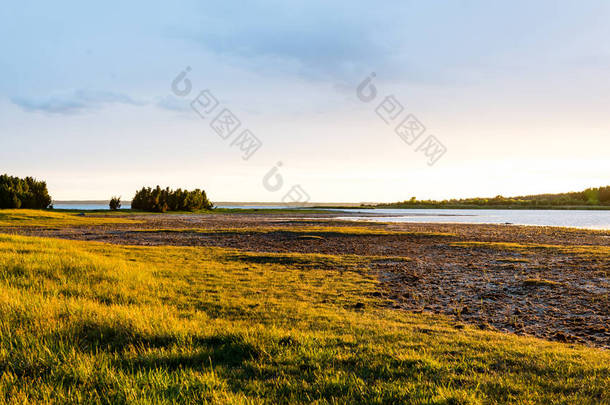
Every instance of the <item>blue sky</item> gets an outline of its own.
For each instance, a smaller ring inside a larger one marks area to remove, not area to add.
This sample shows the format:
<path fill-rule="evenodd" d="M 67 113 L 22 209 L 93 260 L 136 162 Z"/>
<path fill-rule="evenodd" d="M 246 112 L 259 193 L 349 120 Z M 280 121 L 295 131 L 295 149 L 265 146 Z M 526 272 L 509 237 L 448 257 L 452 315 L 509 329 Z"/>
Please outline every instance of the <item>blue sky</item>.
<path fill-rule="evenodd" d="M 507 2 L 462 1 L 442 2 L 388 1 L 379 5 L 368 2 L 288 2 L 272 1 L 218 2 L 51 2 L 7 1 L 0 11 L 0 171 L 22 176 L 32 175 L 46 180 L 54 199 L 105 199 L 117 193 L 128 200 L 142 184 L 205 188 L 215 201 L 280 201 L 292 185 L 301 185 L 314 201 L 391 201 L 411 198 L 438 198 L 567 191 L 610 183 L 610 113 L 610 3 L 603 1 L 515 1 Z M 190 100 L 207 88 L 264 144 L 249 160 L 243 160 L 238 150 L 209 127 L 213 117 L 203 120 L 190 107 Z M 408 145 L 374 111 L 381 101 L 391 94 L 404 106 L 404 114 L 413 114 L 427 127 L 423 138 L 433 134 L 448 150 L 432 167 L 416 145 Z M 356 86 L 373 71 L 379 97 L 367 104 L 356 97 Z M 187 97 L 174 96 L 171 81 L 188 66 L 193 90 Z M 262 179 L 278 162 L 285 187 L 277 192 L 264 187 Z"/>

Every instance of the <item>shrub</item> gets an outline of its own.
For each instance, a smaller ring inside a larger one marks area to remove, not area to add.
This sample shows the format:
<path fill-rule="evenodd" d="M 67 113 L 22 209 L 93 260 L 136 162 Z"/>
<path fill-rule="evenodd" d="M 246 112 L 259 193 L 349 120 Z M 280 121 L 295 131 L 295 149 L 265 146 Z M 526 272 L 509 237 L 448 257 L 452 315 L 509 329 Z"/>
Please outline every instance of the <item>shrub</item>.
<path fill-rule="evenodd" d="M 158 186 L 153 189 L 144 187 L 135 194 L 131 205 L 132 209 L 157 212 L 176 211 L 193 211 L 203 209 L 212 209 L 213 205 L 208 199 L 204 190 L 196 189 L 192 191 L 178 189 L 174 191 L 169 188 L 162 189 Z"/>
<path fill-rule="evenodd" d="M 121 197 L 119 197 L 113 196 L 110 201 L 109 204 L 110 211 L 111 210 L 116 210 L 120 209 L 121 205 Z"/>
<path fill-rule="evenodd" d="M 44 209 L 49 207 L 52 201 L 51 197 L 49 196 L 46 183 L 42 181 L 38 181 L 31 177 L 27 177 L 23 179 L 5 174 L 0 176 L 0 208 L 17 208 Z"/>
<path fill-rule="evenodd" d="M 600 202 L 607 204 L 610 204 L 610 186 L 605 186 L 607 187 L 601 187 L 599 190 L 599 198 Z"/>

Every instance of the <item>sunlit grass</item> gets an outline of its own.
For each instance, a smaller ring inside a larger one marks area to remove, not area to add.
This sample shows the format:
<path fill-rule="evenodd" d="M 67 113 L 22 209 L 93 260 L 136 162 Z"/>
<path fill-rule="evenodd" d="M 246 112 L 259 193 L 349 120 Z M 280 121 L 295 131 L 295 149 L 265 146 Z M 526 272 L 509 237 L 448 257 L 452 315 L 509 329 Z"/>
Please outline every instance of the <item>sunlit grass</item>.
<path fill-rule="evenodd" d="M 535 278 L 531 278 L 523 280 L 523 284 L 527 286 L 556 286 L 560 285 L 560 283 L 555 281 L 545 279 Z"/>
<path fill-rule="evenodd" d="M 13 403 L 51 402 L 148 403 L 200 402 L 223 403 L 294 402 L 309 403 L 601 403 L 610 401 L 610 352 L 481 330 L 467 326 L 457 329 L 447 318 L 388 309 L 385 301 L 374 296 L 379 284 L 367 269 L 368 258 L 311 254 L 248 253 L 230 249 L 194 247 L 137 247 L 0 235 L 0 399 Z"/>
<path fill-rule="evenodd" d="M 357 236 L 378 235 L 404 236 L 423 237 L 453 237 L 457 235 L 443 232 L 425 232 L 395 231 L 383 229 L 374 229 L 369 227 L 347 226 L 327 226 L 323 227 L 309 226 L 292 226 L 289 228 L 284 227 L 262 226 L 257 227 L 237 228 L 214 228 L 210 229 L 194 228 L 166 229 L 144 229 L 138 230 L 138 232 L 153 233 L 198 233 L 239 234 L 251 234 L 256 233 L 260 234 L 273 233 L 302 234 L 305 236 L 318 236 L 320 237 L 338 235 L 336 236 L 346 236 L 353 235 Z"/>
<path fill-rule="evenodd" d="M 139 222 L 132 219 L 105 217 L 94 217 L 87 215 L 79 215 L 78 213 L 56 212 L 52 211 L 20 209 L 16 210 L 8 209 L 0 209 L 0 227 L 20 227 L 24 226 L 41 227 L 62 227 L 84 225 L 128 224 L 133 224 Z"/>
<path fill-rule="evenodd" d="M 576 245 L 578 246 L 562 245 L 538 244 L 527 243 L 489 242 L 468 241 L 464 242 L 451 242 L 450 245 L 460 247 L 481 248 L 485 248 L 497 250 L 515 251 L 524 252 L 533 252 L 543 250 L 549 250 L 560 253 L 577 255 L 587 257 L 599 257 L 606 258 L 610 257 L 610 246 L 588 245 Z"/>

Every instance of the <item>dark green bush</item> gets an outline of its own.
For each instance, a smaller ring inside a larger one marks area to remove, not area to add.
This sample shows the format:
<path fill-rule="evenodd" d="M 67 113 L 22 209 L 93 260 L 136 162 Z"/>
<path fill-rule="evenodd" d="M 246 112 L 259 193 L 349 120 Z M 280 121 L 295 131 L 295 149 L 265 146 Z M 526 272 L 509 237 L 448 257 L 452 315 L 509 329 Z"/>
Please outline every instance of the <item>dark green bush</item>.
<path fill-rule="evenodd" d="M 606 204 L 610 204 L 610 186 L 605 186 L 607 187 L 600 187 L 599 190 L 599 201 L 602 203 Z"/>
<path fill-rule="evenodd" d="M 196 189 L 193 191 L 178 189 L 174 191 L 168 188 L 162 189 L 158 186 L 153 189 L 145 187 L 138 191 L 134 197 L 131 205 L 132 209 L 157 212 L 176 211 L 193 211 L 203 209 L 212 209 L 213 205 L 208 199 L 204 190 Z"/>
<path fill-rule="evenodd" d="M 113 196 L 110 201 L 109 204 L 110 211 L 111 210 L 116 210 L 120 209 L 121 205 L 121 201 L 120 197 Z"/>
<path fill-rule="evenodd" d="M 47 186 L 45 182 L 35 180 L 31 177 L 22 178 L 5 175 L 0 175 L 0 208 L 18 208 L 41 209 L 48 208 L 51 204 L 52 200 L 48 193 Z"/>

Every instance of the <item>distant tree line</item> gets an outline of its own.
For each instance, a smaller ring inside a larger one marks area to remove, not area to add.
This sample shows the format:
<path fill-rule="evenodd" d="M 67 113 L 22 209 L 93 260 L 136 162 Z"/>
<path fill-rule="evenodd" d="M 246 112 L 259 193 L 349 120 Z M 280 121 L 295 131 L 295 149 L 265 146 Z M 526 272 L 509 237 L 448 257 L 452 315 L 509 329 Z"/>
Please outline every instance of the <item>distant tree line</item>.
<path fill-rule="evenodd" d="M 212 209 L 213 205 L 208 199 L 204 190 L 196 189 L 192 191 L 179 189 L 175 190 L 168 188 L 162 189 L 158 186 L 153 189 L 145 187 L 138 191 L 132 200 L 131 207 L 133 209 L 156 212 L 177 211 L 192 211 L 204 209 Z"/>
<path fill-rule="evenodd" d="M 46 183 L 42 181 L 38 181 L 31 177 L 27 177 L 23 179 L 5 174 L 0 176 L 0 208 L 17 208 L 40 209 L 48 208 L 51 204 L 52 200 L 48 192 Z"/>
<path fill-rule="evenodd" d="M 589 188 L 580 192 L 574 192 L 554 194 L 546 194 L 511 197 L 504 197 L 500 195 L 492 198 L 478 198 L 456 199 L 438 201 L 436 200 L 417 200 L 414 196 L 410 200 L 394 203 L 376 205 L 380 207 L 408 208 L 431 207 L 499 207 L 532 208 L 582 206 L 610 206 L 610 186 L 595 188 Z"/>

